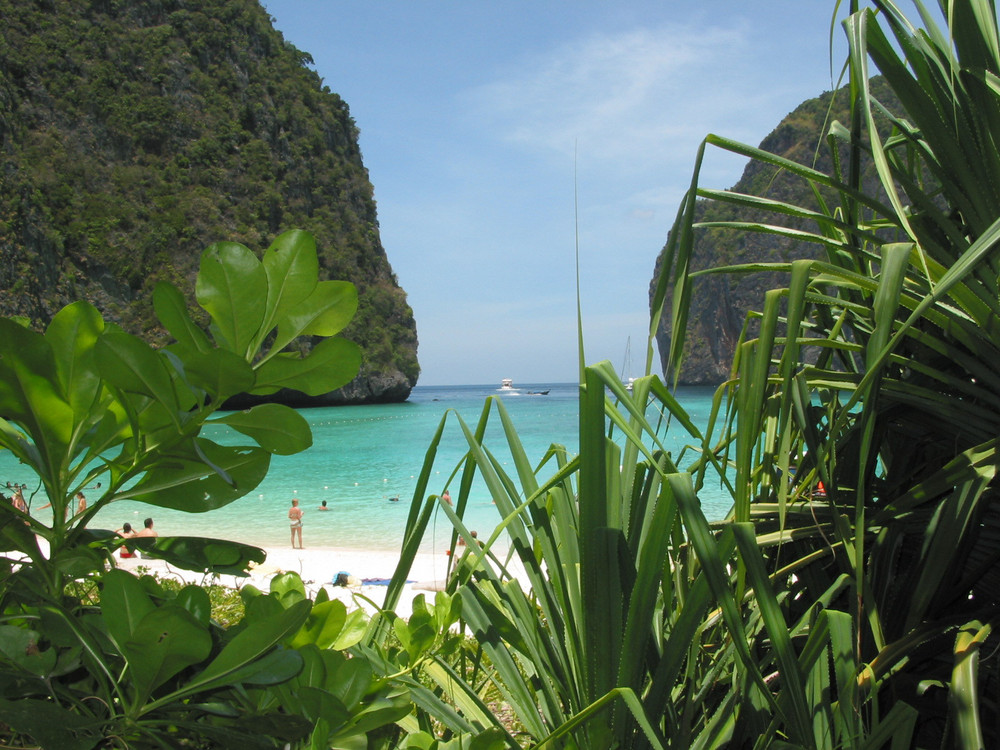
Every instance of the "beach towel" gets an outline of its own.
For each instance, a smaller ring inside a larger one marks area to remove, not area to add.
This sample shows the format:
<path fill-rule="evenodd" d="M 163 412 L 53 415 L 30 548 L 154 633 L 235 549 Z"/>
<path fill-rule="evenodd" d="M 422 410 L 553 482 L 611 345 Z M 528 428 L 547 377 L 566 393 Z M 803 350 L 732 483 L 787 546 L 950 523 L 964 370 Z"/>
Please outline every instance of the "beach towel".
<path fill-rule="evenodd" d="M 364 585 L 388 585 L 392 579 L 388 578 L 363 578 L 360 582 Z M 405 583 L 414 583 L 414 580 L 406 580 Z"/>

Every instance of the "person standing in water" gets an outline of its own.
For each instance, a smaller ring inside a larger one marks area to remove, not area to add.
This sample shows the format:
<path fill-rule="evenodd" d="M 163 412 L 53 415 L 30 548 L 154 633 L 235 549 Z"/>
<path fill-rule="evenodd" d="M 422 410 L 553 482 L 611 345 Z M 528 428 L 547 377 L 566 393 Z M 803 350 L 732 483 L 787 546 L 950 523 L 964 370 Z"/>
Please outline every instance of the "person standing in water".
<path fill-rule="evenodd" d="M 288 517 L 290 521 L 291 537 L 292 548 L 296 549 L 296 537 L 298 537 L 298 548 L 304 548 L 302 538 L 302 523 L 303 511 L 299 506 L 299 501 L 296 497 L 291 500 L 291 507 L 288 512 Z"/>

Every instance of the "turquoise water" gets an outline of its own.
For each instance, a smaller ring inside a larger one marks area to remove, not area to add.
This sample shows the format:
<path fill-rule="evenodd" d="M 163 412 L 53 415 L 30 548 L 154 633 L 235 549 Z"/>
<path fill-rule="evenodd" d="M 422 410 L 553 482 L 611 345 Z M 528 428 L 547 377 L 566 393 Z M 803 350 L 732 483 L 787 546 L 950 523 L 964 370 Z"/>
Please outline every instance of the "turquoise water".
<path fill-rule="evenodd" d="M 417 386 L 408 402 L 400 404 L 320 408 L 301 411 L 313 429 L 314 446 L 300 455 L 273 458 L 270 472 L 262 484 L 249 495 L 221 509 L 202 514 L 186 514 L 122 500 L 102 510 L 92 525 L 115 529 L 127 521 L 138 526 L 146 516 L 154 517 L 156 529 L 163 535 L 200 535 L 232 539 L 265 546 L 289 546 L 289 530 L 286 514 L 292 497 L 298 497 L 305 512 L 303 532 L 304 546 L 399 550 L 411 499 L 429 446 L 442 419 L 447 416 L 445 432 L 434 465 L 429 493 L 440 493 L 468 447 L 456 416 L 474 429 L 488 396 L 499 396 L 510 414 L 529 457 L 537 463 L 551 443 L 563 443 L 572 454 L 577 451 L 578 388 L 575 384 L 517 384 L 518 390 L 500 392 L 496 386 Z M 484 485 L 474 485 L 466 522 L 482 534 L 496 526 L 498 516 Z M 705 424 L 713 390 L 705 388 L 682 389 L 678 396 L 698 424 Z M 0 481 L 34 484 L 34 477 L 17 466 L 8 455 L 0 454 Z M 496 414 L 492 415 L 486 444 L 513 470 Z M 433 525 L 425 549 L 445 548 L 448 540 L 448 520 L 442 515 Z M 709 492 L 701 498 L 709 518 L 721 518 L 728 509 L 728 501 Z M 676 452 L 689 441 L 679 434 L 664 441 Z M 316 510 L 324 499 L 331 511 Z M 450 487 L 457 496 L 458 480 Z M 548 395 L 528 395 L 546 389 Z M 47 501 L 35 499 L 34 508 Z M 98 489 L 87 493 L 96 498 Z"/>

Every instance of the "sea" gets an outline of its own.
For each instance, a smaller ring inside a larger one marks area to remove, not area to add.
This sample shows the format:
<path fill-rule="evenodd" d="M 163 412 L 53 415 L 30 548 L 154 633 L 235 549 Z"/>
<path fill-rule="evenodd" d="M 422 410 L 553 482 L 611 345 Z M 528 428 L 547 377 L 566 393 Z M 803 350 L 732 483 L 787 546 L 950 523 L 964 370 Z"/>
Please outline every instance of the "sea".
<path fill-rule="evenodd" d="M 452 475 L 468 450 L 460 419 L 473 430 L 490 398 L 501 399 L 533 464 L 539 462 L 552 443 L 564 445 L 572 455 L 578 451 L 578 385 L 574 383 L 520 383 L 510 390 L 496 385 L 416 386 L 405 403 L 301 409 L 313 432 L 313 447 L 295 456 L 274 456 L 266 478 L 254 491 L 227 506 L 204 513 L 187 513 L 121 500 L 101 509 L 90 526 L 118 530 L 125 521 L 137 526 L 151 516 L 160 535 L 194 535 L 235 540 L 267 547 L 290 547 L 287 511 L 293 498 L 298 498 L 303 511 L 303 546 L 388 551 L 399 551 L 404 536 L 405 524 L 427 452 L 442 421 L 445 431 L 434 461 L 428 494 L 439 494 L 447 487 L 457 497 L 459 480 Z M 478 479 L 471 491 L 466 524 L 486 536 L 501 520 L 484 484 Z M 697 425 L 708 421 L 713 388 L 688 387 L 676 394 Z M 38 480 L 5 451 L 0 452 L 0 483 L 25 483 L 28 497 Z M 502 464 L 514 471 L 497 413 L 492 414 L 485 442 Z M 425 551 L 445 550 L 450 540 L 449 521 L 439 510 L 421 547 Z M 723 518 L 731 501 L 711 487 L 700 498 L 709 520 Z M 692 441 L 678 429 L 667 432 L 664 442 L 676 454 Z M 45 503 L 40 493 L 31 504 L 35 508 Z M 204 434 L 210 438 L 219 427 L 208 426 Z M 99 497 L 100 489 L 86 490 L 90 498 Z M 51 511 L 33 511 L 39 518 Z M 328 511 L 318 510 L 325 500 Z"/>

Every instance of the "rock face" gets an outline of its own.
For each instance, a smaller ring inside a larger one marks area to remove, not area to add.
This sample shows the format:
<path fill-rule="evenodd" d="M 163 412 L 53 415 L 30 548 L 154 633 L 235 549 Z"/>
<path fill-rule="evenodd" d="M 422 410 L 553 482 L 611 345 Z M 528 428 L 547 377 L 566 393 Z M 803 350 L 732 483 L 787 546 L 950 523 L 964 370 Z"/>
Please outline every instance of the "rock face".
<path fill-rule="evenodd" d="M 693 287 L 680 383 L 690 385 L 715 385 L 729 378 L 731 364 L 748 312 L 762 308 L 766 291 L 787 284 L 786 276 L 776 273 L 754 273 L 745 275 L 715 274 L 699 277 Z M 761 149 L 830 174 L 833 162 L 823 138 L 829 118 L 848 121 L 847 94 L 843 90 L 808 100 L 793 111 L 759 144 Z M 812 243 L 796 242 L 774 235 L 723 228 L 705 228 L 697 230 L 691 270 L 758 262 L 785 262 L 796 259 L 821 257 L 823 249 Z M 816 208 L 816 198 L 803 180 L 761 162 L 751 161 L 730 191 L 760 196 L 797 205 Z M 803 222 L 763 211 L 750 211 L 724 203 L 701 201 L 696 208 L 696 221 L 756 221 L 814 230 Z M 656 339 L 661 358 L 661 367 L 666 371 L 672 331 L 670 312 L 671 296 L 666 298 Z M 879 78 L 872 80 L 872 91 L 891 110 L 899 104 Z M 870 162 L 861 162 L 869 189 L 874 190 L 876 184 Z M 650 286 L 651 301 L 659 278 L 663 255 L 661 250 Z M 751 322 L 747 334 L 755 336 L 756 330 Z"/>
<path fill-rule="evenodd" d="M 34 327 L 44 327 L 56 311 L 73 300 L 87 299 L 109 320 L 155 343 L 166 343 L 148 299 L 157 280 L 172 281 L 193 300 L 193 283 L 201 251 L 215 241 L 236 241 L 261 253 L 280 232 L 295 228 L 311 231 L 317 241 L 322 279 L 348 279 L 359 287 L 359 311 L 345 335 L 364 349 L 361 375 L 346 388 L 315 400 L 317 404 L 404 401 L 418 377 L 416 324 L 380 241 L 373 190 L 358 147 L 358 131 L 346 104 L 307 67 L 312 58 L 285 41 L 257 0 L 0 0 L 4 29 L 0 45 L 0 314 L 25 316 Z"/>

